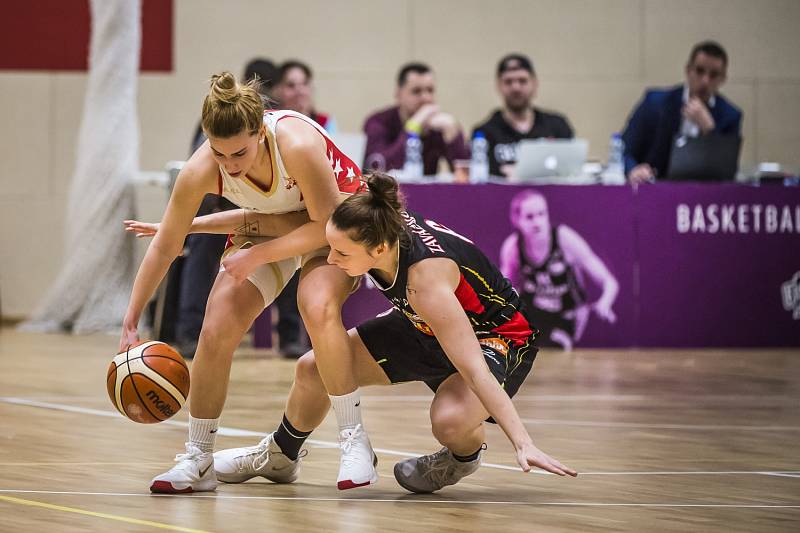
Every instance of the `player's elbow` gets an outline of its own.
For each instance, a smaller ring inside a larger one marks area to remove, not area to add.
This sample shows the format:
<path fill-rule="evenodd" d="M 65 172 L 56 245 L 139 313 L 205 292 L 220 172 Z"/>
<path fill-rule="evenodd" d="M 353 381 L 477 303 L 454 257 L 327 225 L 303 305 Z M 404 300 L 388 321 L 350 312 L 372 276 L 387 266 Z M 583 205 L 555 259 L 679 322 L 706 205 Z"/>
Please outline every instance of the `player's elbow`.
<path fill-rule="evenodd" d="M 183 249 L 182 243 L 173 243 L 165 242 L 156 238 L 150 245 L 149 251 L 154 254 L 162 260 L 170 262 L 174 261 L 181 253 Z"/>

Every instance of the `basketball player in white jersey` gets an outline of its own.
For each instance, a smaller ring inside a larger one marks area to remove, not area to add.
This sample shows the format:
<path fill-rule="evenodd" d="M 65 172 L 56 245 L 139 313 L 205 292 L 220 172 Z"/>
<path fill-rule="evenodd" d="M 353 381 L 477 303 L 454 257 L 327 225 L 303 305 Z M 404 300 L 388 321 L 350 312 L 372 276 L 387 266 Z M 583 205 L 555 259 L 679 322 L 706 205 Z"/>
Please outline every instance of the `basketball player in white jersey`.
<path fill-rule="evenodd" d="M 245 209 L 241 223 L 245 230 L 230 240 L 210 297 L 191 372 L 189 437 L 185 453 L 176 456 L 177 465 L 152 480 L 151 492 L 180 493 L 215 490 L 217 482 L 213 466 L 213 451 L 220 415 L 225 401 L 233 352 L 256 317 L 272 302 L 299 267 L 303 270 L 298 292 L 299 307 L 314 348 L 321 373 L 339 422 L 343 453 L 337 485 L 344 488 L 367 485 L 377 480 L 372 449 L 361 422 L 360 395 L 354 376 L 351 349 L 341 321 L 341 305 L 354 287 L 354 279 L 326 261 L 325 223 L 334 209 L 344 198 L 364 188 L 359 167 L 337 149 L 322 127 L 301 114 L 290 111 L 266 112 L 253 82 L 242 86 L 229 71 L 213 77 L 202 109 L 202 127 L 208 139 L 192 156 L 178 175 L 165 215 L 139 269 L 123 324 L 119 350 L 139 340 L 137 327 L 142 311 L 180 251 L 201 201 L 207 193 L 220 194 Z M 247 211 L 270 215 L 259 223 L 275 228 L 275 238 L 248 236 Z M 288 424 L 259 443 L 264 450 L 304 432 Z M 276 481 L 289 481 L 300 462 L 287 456 Z"/>

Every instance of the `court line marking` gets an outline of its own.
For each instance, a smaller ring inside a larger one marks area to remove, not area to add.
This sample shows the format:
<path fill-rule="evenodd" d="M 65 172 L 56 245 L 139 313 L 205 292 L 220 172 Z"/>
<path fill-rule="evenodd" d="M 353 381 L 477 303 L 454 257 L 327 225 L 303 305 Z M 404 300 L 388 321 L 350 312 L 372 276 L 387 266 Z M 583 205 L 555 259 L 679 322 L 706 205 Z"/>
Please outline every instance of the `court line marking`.
<path fill-rule="evenodd" d="M 640 423 L 614 422 L 585 421 L 571 420 L 537 419 L 523 418 L 522 422 L 526 424 L 537 425 L 547 425 L 591 427 L 626 428 L 661 429 L 711 430 L 773 431 L 800 431 L 800 426 L 767 426 L 745 425 L 713 425 L 691 424 L 662 424 Z"/>
<path fill-rule="evenodd" d="M 650 429 L 706 430 L 729 431 L 786 431 L 791 432 L 800 431 L 800 426 L 780 425 L 718 425 L 696 424 L 664 424 L 621 422 L 603 422 L 599 421 L 522 418 L 523 424 L 563 426 Z M 0 397 L 0 402 L 74 412 L 99 416 L 111 416 L 123 418 L 118 412 L 42 401 L 16 397 Z M 234 428 L 222 427 L 218 434 L 226 436 L 262 436 L 266 434 Z M 168 420 L 160 423 L 188 428 L 188 423 L 179 421 Z M 316 441 L 320 447 L 327 447 L 335 445 L 326 441 Z M 397 397 L 392 400 L 396 401 L 401 397 Z M 314 443 L 312 438 L 307 442 Z M 402 401 L 406 401 L 406 397 L 402 397 Z"/>
<path fill-rule="evenodd" d="M 679 503 L 579 502 L 532 502 L 510 501 L 426 499 L 422 496 L 405 495 L 398 498 L 349 498 L 286 496 L 261 496 L 206 494 L 175 495 L 161 494 L 97 492 L 67 491 L 48 491 L 0 489 L 0 493 L 23 493 L 89 496 L 136 497 L 208 499 L 272 501 L 306 501 L 329 502 L 400 503 L 475 505 L 473 504 L 492 505 L 546 506 L 605 507 L 686 507 L 709 508 L 737 508 L 800 509 L 800 504 L 695 504 Z"/>
<path fill-rule="evenodd" d="M 677 403 L 686 403 L 695 402 L 699 398 L 709 403 L 720 402 L 730 402 L 751 405 L 755 402 L 759 404 L 796 404 L 796 398 L 785 395 L 711 395 L 695 396 L 660 394 L 647 395 L 643 394 L 546 394 L 519 394 L 514 396 L 514 402 L 545 402 L 584 401 L 595 402 L 599 401 L 620 402 L 641 402 L 655 399 L 662 402 Z M 433 397 L 433 393 L 426 395 L 378 395 L 362 394 L 363 397 L 373 402 L 395 402 L 399 400 L 411 402 L 430 402 Z M 46 402 L 81 401 L 101 403 L 107 401 L 103 397 L 93 396 L 48 395 L 46 396 L 28 396 L 24 399 Z M 271 394 L 259 397 L 266 401 L 285 402 L 289 395 Z"/>
<path fill-rule="evenodd" d="M 0 397 L 0 402 L 18 405 L 100 416 L 124 420 L 123 416 L 117 411 L 94 409 L 68 405 L 34 401 L 21 398 L 7 397 Z M 646 471 L 634 472 L 581 472 L 579 476 L 596 475 L 751 475 L 800 474 L 800 472 L 790 471 L 760 471 L 662 471 L 650 472 Z M 256 437 L 263 438 L 266 433 L 220 426 L 217 435 L 240 437 Z M 379 448 L 374 448 L 375 452 L 387 455 L 403 457 L 419 457 L 420 453 Z M 337 442 L 308 439 L 306 443 L 322 448 L 338 448 L 339 444 Z M 518 472 L 522 470 L 517 466 L 512 466 L 483 462 L 481 466 L 489 468 Z M 159 424 L 188 428 L 188 422 L 167 420 Z M 529 472 L 533 474 L 544 475 L 557 475 L 537 469 Z"/>
<path fill-rule="evenodd" d="M 678 471 L 628 471 L 626 472 L 580 472 L 578 477 L 589 476 L 642 476 L 655 475 L 659 476 L 670 475 L 758 475 L 794 478 L 800 478 L 800 471 Z M 130 466 L 132 462 L 127 462 L 0 462 L 0 466 L 12 467 L 59 466 Z M 496 468 L 519 471 L 519 468 L 506 465 L 499 465 L 491 463 L 481 463 L 482 467 Z M 135 462 L 141 466 L 164 466 L 164 461 L 159 462 Z M 544 474 L 553 475 L 545 472 L 534 472 Z"/>
<path fill-rule="evenodd" d="M 89 511 L 84 509 L 51 504 L 37 501 L 7 496 L 0 494 L 0 501 L 4 501 L 16 504 L 35 507 L 40 507 L 45 509 L 72 513 L 122 522 L 138 525 L 142 525 L 157 528 L 192 533 L 209 533 L 208 531 L 188 528 L 157 522 L 132 518 L 119 515 Z M 35 493 L 44 494 L 58 494 L 45 491 L 38 491 Z M 1 490 L 0 492 L 32 492 L 30 491 L 13 491 Z"/>

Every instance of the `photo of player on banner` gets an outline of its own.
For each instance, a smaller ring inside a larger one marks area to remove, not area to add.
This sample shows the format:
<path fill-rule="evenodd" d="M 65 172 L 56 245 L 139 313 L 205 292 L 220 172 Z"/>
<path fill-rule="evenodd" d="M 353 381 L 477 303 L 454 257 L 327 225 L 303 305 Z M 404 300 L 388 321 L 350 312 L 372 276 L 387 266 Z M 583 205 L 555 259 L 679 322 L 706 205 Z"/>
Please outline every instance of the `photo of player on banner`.
<path fill-rule="evenodd" d="M 531 321 L 540 331 L 536 344 L 543 347 L 558 347 L 569 351 L 580 341 L 592 312 L 607 323 L 614 324 L 617 318 L 613 306 L 619 292 L 619 282 L 582 236 L 569 226 L 551 222 L 547 200 L 542 193 L 534 189 L 526 189 L 512 197 L 508 213 L 514 230 L 504 241 L 500 251 L 500 270 L 512 282 L 527 306 Z M 586 281 L 587 277 L 601 288 L 601 296 L 593 302 L 587 300 Z"/>

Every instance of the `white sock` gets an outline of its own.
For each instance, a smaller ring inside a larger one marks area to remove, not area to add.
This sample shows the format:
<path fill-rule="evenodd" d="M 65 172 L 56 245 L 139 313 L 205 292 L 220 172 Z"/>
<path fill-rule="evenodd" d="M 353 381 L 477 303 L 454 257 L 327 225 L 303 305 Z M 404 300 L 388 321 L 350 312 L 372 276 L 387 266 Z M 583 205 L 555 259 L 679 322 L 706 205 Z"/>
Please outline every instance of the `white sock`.
<path fill-rule="evenodd" d="M 189 442 L 198 448 L 203 452 L 208 453 L 213 451 L 215 442 L 216 435 L 219 424 L 219 418 L 211 419 L 199 419 L 190 416 L 189 427 Z"/>
<path fill-rule="evenodd" d="M 351 393 L 339 396 L 329 396 L 333 408 L 335 412 L 340 431 L 341 429 L 351 429 L 362 422 L 360 404 L 361 403 L 360 390 L 357 389 Z"/>

